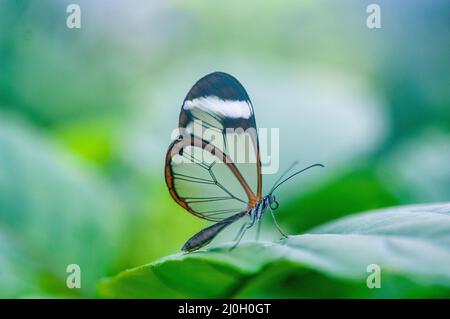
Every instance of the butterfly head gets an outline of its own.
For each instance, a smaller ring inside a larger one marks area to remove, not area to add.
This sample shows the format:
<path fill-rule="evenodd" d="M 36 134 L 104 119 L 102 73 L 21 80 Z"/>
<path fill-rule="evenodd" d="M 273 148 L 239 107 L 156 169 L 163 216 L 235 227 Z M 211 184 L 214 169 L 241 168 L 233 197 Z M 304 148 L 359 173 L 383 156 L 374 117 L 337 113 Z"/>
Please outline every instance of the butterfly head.
<path fill-rule="evenodd" d="M 267 197 L 268 201 L 268 203 L 270 207 L 272 210 L 276 210 L 278 208 L 279 204 L 276 199 L 275 195 L 271 194 L 270 193 Z"/>

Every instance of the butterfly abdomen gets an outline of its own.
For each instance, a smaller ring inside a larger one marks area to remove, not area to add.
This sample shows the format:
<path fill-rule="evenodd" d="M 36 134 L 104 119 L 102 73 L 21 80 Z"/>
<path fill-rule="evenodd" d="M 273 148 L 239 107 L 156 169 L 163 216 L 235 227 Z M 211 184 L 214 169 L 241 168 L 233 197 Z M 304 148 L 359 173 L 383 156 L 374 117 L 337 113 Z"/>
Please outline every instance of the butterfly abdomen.
<path fill-rule="evenodd" d="M 193 236 L 183 245 L 182 250 L 188 252 L 196 250 L 206 245 L 213 239 L 217 236 L 218 233 L 231 224 L 245 215 L 248 212 L 240 212 L 230 217 L 208 227 L 202 230 Z"/>

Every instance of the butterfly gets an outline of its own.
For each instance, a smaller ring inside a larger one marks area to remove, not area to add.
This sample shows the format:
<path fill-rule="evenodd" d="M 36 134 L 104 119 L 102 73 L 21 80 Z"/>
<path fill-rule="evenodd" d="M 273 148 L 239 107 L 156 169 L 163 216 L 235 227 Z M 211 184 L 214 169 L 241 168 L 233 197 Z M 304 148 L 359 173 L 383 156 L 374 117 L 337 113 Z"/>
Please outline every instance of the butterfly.
<path fill-rule="evenodd" d="M 285 176 L 297 163 L 292 164 L 280 177 L 266 196 L 262 196 L 262 181 L 258 134 L 253 107 L 247 92 L 237 79 L 227 73 L 215 72 L 203 77 L 191 88 L 183 102 L 179 118 L 178 136 L 169 146 L 165 160 L 165 180 L 171 196 L 181 206 L 193 215 L 215 223 L 192 236 L 183 246 L 182 250 L 188 252 L 196 250 L 210 243 L 218 233 L 241 218 L 248 217 L 247 221 L 242 225 L 236 237 L 233 248 L 237 246 L 247 230 L 258 224 L 257 233 L 259 237 L 261 221 L 265 213 L 269 211 L 276 227 L 282 236 L 288 238 L 278 225 L 274 213 L 279 205 L 273 192 L 283 183 L 298 174 L 310 168 L 324 165 L 314 164 L 291 175 L 283 180 Z"/>

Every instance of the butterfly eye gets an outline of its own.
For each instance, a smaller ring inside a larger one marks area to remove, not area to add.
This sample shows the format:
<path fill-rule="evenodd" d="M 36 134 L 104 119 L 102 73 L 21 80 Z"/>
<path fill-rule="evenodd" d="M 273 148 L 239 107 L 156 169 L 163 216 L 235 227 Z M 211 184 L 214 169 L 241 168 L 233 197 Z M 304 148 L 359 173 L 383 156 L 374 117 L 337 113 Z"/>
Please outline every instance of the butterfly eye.
<path fill-rule="evenodd" d="M 279 203 L 274 199 L 273 200 L 270 204 L 270 208 L 273 210 L 275 210 L 279 207 Z"/>

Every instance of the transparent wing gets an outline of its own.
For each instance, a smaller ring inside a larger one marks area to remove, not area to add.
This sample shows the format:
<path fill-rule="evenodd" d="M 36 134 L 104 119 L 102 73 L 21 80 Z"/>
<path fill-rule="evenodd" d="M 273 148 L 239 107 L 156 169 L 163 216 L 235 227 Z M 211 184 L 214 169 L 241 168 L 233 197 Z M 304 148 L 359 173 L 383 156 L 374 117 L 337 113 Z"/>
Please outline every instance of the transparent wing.
<path fill-rule="evenodd" d="M 219 221 L 237 212 L 249 209 L 261 199 L 261 182 L 259 150 L 255 119 L 250 99 L 241 84 L 233 77 L 224 73 L 217 72 L 208 75 L 198 81 L 189 92 L 184 102 L 180 115 L 179 125 L 181 133 L 179 140 L 173 142 L 169 148 L 166 158 L 166 181 L 172 196 L 179 204 L 192 213 L 208 220 Z"/>

